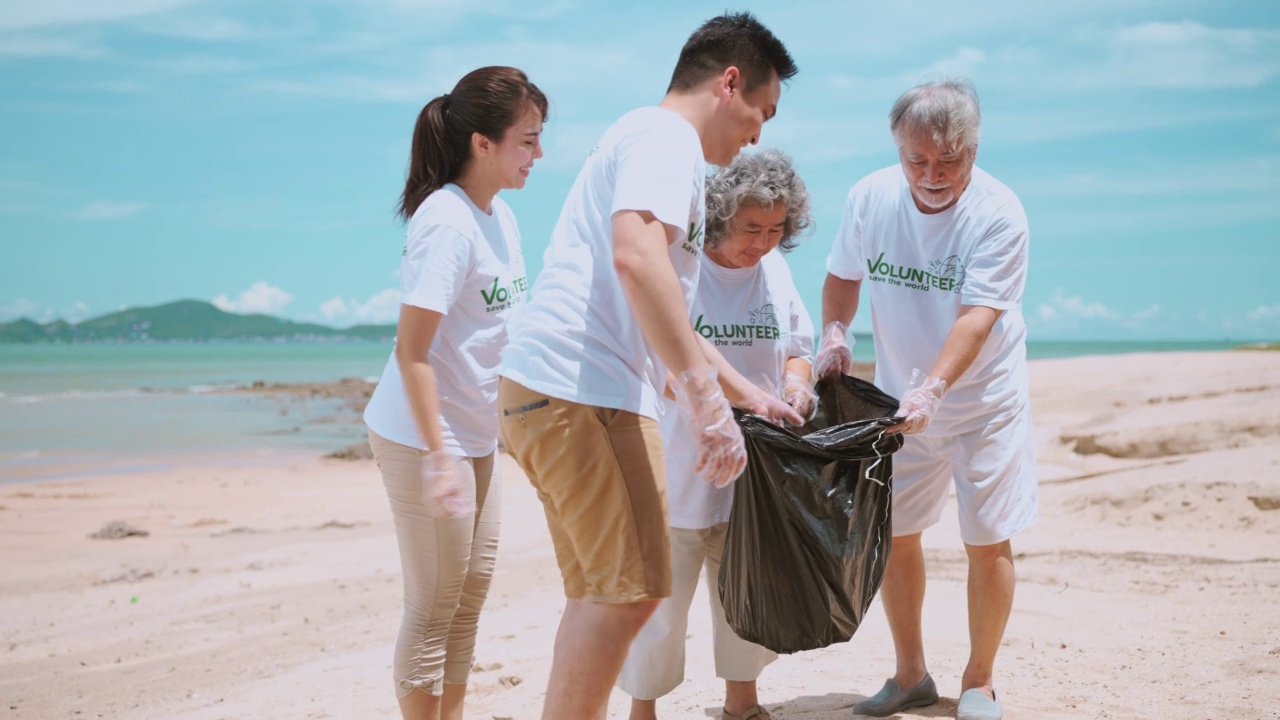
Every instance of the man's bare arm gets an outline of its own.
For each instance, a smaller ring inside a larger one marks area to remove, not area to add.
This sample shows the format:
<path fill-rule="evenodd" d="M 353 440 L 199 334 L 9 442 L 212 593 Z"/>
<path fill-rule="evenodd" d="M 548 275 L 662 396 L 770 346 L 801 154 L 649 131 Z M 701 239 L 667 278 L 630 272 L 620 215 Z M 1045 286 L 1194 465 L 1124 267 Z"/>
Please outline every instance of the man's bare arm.
<path fill-rule="evenodd" d="M 645 211 L 619 211 L 612 218 L 614 259 L 614 268 L 618 275 L 642 334 L 674 376 L 678 376 L 685 371 L 704 367 L 708 362 L 698 346 L 696 334 L 691 327 L 681 285 L 668 253 L 669 244 L 674 240 L 675 229 L 660 222 L 652 213 Z"/>

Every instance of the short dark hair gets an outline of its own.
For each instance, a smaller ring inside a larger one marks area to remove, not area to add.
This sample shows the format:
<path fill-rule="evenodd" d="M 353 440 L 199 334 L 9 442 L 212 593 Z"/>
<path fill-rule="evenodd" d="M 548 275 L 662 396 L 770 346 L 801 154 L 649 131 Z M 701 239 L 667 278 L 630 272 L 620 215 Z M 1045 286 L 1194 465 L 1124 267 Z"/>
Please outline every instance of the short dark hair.
<path fill-rule="evenodd" d="M 798 72 L 798 68 L 783 43 L 750 13 L 742 12 L 715 17 L 707 21 L 689 37 L 682 49 L 667 92 L 690 90 L 709 78 L 734 65 L 741 71 L 745 82 L 744 92 L 749 92 L 770 80 L 771 72 L 775 72 L 780 80 L 788 80 Z"/>
<path fill-rule="evenodd" d="M 432 99 L 420 112 L 414 130 L 407 178 L 398 206 L 398 214 L 407 221 L 431 193 L 457 178 L 470 156 L 472 133 L 479 133 L 496 142 L 501 140 L 504 132 L 518 122 L 528 106 L 536 108 L 545 123 L 548 111 L 548 101 L 542 91 L 519 69 L 505 66 L 491 66 L 477 69 L 464 76 L 450 92 Z"/>

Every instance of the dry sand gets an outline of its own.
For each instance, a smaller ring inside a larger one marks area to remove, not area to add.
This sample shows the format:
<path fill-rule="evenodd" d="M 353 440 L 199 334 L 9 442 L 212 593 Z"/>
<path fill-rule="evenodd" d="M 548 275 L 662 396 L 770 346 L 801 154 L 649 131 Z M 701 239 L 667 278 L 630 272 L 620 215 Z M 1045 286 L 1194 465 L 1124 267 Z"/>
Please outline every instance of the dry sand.
<path fill-rule="evenodd" d="M 0 486 L 0 718 L 85 718 L 398 718 L 388 672 L 400 595 L 397 555 L 381 484 L 372 462 L 277 458 L 267 461 Z M 1010 718 L 1280 718 L 1280 354 L 1275 351 L 1078 358 L 1033 362 L 1033 397 L 1042 482 L 1041 521 L 1015 542 L 1021 584 L 999 663 L 997 683 Z M 503 457 L 505 495 L 503 541 L 496 580 L 482 623 L 469 707 L 472 718 L 537 718 L 563 597 L 539 504 L 515 465 Z M 847 644 L 779 659 L 760 679 L 761 698 L 777 718 L 842 719 L 892 671 L 891 644 L 878 601 L 858 635 Z M 943 702 L 899 717 L 951 717 L 967 649 L 963 555 L 952 511 L 926 537 L 931 582 L 925 610 L 926 643 Z M 701 590 L 692 614 L 687 681 L 659 705 L 665 718 L 717 718 L 722 689 L 711 668 L 707 612 Z M 112 520 L 148 532 L 147 536 L 90 539 Z M 615 690 L 609 717 L 624 718 L 628 698 Z"/>

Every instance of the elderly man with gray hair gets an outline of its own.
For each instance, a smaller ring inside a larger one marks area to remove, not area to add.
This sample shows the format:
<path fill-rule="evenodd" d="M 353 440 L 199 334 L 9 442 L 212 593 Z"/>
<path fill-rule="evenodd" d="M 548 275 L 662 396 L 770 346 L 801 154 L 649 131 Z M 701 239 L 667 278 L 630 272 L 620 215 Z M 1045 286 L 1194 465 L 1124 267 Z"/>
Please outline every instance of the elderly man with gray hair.
<path fill-rule="evenodd" d="M 936 687 L 926 667 L 921 624 L 926 579 L 921 534 L 940 519 L 950 486 L 955 486 L 961 536 L 967 552 L 970 655 L 962 676 L 958 720 L 1000 720 L 1003 711 L 993 684 L 994 661 L 1011 612 L 1015 578 L 1010 538 L 1034 524 L 1038 502 L 1025 347 L 1026 327 L 1020 310 L 1028 263 L 1028 223 L 1021 204 L 1012 191 L 975 165 L 981 117 L 976 94 L 969 81 L 949 80 L 918 85 L 898 98 L 889 116 L 901 163 L 866 176 L 850 190 L 843 222 L 829 256 L 822 298 L 823 335 L 814 371 L 820 378 L 848 371 L 852 359 L 844 334 L 858 307 L 860 288 L 869 285 L 878 386 L 902 399 L 892 431 L 907 434 L 904 446 L 894 457 L 893 543 L 882 587 L 882 601 L 895 645 L 896 670 L 879 692 L 854 706 L 858 714 L 881 716 L 938 702 Z"/>

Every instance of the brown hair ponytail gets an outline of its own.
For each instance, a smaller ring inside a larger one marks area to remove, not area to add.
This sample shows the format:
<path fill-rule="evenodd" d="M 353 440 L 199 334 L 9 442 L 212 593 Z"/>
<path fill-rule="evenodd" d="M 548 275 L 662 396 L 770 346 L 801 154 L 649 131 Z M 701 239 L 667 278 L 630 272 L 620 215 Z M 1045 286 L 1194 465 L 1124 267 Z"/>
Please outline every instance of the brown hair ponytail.
<path fill-rule="evenodd" d="M 547 98 L 518 68 L 493 66 L 474 70 L 462 78 L 451 92 L 432 99 L 420 112 L 414 128 L 407 178 L 397 213 L 407 221 L 430 194 L 459 176 L 470 157 L 471 139 L 474 132 L 498 142 L 507 129 L 514 125 L 529 106 L 535 107 L 546 121 L 548 106 Z"/>

